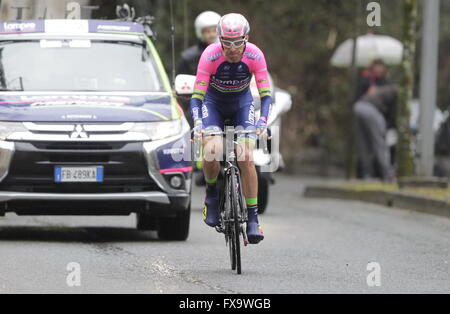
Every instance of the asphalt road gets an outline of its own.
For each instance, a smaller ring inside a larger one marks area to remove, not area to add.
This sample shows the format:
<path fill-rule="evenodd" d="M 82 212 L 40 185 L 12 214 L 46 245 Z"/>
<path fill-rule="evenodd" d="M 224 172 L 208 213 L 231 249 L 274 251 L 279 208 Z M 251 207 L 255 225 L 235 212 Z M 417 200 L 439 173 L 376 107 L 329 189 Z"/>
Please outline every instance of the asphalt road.
<path fill-rule="evenodd" d="M 243 275 L 239 276 L 230 270 L 228 252 L 222 236 L 202 223 L 200 206 L 203 198 L 203 190 L 195 188 L 190 236 L 187 242 L 160 242 L 152 232 L 139 232 L 134 229 L 136 217 L 19 217 L 11 213 L 0 219 L 0 293 L 340 293 L 389 293 L 393 292 L 418 293 L 427 292 L 450 293 L 450 219 L 361 203 L 333 200 L 303 199 L 301 194 L 304 184 L 313 180 L 277 175 L 277 183 L 273 187 L 268 211 L 261 219 L 267 238 L 259 245 L 246 247 L 243 252 Z M 66 281 L 69 272 L 66 268 L 73 261 L 81 266 L 81 286 L 69 287 Z M 377 262 L 380 266 L 380 286 L 369 287 L 366 280 L 370 272 L 366 269 L 369 262 Z"/>

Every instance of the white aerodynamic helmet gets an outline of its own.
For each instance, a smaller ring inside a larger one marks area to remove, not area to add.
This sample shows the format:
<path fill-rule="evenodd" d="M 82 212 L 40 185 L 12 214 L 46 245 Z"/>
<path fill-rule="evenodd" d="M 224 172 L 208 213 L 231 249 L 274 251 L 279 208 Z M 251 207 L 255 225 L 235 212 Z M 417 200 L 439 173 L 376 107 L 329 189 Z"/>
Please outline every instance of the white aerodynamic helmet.
<path fill-rule="evenodd" d="M 231 38 L 242 37 L 248 35 L 250 31 L 250 26 L 247 20 L 243 15 L 236 13 L 232 13 L 222 16 L 217 26 L 218 37 L 226 37 Z"/>
<path fill-rule="evenodd" d="M 218 23 L 221 17 L 218 13 L 211 11 L 205 11 L 198 15 L 194 23 L 196 31 L 196 35 L 199 40 L 203 40 L 202 31 L 203 29 L 208 27 L 217 26 Z"/>

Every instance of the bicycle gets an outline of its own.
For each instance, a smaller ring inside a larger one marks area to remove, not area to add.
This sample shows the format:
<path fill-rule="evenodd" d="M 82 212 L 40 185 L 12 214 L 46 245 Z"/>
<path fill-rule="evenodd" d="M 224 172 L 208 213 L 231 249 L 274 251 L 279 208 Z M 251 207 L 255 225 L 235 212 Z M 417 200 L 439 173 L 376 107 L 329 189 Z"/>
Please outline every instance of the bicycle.
<path fill-rule="evenodd" d="M 239 130 L 235 131 L 234 128 L 227 127 L 225 131 L 209 131 L 204 133 L 205 136 L 225 136 L 225 159 L 222 164 L 223 174 L 223 182 L 220 192 L 221 197 L 219 203 L 220 221 L 219 225 L 215 227 L 216 231 L 224 234 L 226 244 L 229 248 L 231 268 L 234 272 L 235 269 L 238 275 L 242 273 L 241 254 L 241 244 L 240 239 L 242 235 L 244 246 L 248 246 L 248 241 L 246 232 L 244 226 L 248 219 L 248 215 L 247 208 L 243 192 L 241 181 L 240 172 L 237 162 L 235 147 L 238 143 L 234 140 L 235 136 L 245 134 L 255 134 L 257 130 Z M 267 142 L 262 139 L 263 149 L 267 150 Z M 195 153 L 199 154 L 199 145 Z"/>

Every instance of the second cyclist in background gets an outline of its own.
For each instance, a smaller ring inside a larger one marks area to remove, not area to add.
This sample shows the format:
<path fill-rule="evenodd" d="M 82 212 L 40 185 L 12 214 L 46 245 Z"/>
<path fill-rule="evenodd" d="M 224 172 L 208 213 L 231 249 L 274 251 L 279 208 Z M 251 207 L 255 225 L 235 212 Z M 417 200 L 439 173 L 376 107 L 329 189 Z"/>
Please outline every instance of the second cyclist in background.
<path fill-rule="evenodd" d="M 200 57 L 203 52 L 207 46 L 217 41 L 217 25 L 220 19 L 220 15 L 218 13 L 211 11 L 206 11 L 197 16 L 195 23 L 195 28 L 196 36 L 198 40 L 196 44 L 183 51 L 181 55 L 181 59 L 178 65 L 177 70 L 177 74 L 184 74 L 195 75 Z"/>

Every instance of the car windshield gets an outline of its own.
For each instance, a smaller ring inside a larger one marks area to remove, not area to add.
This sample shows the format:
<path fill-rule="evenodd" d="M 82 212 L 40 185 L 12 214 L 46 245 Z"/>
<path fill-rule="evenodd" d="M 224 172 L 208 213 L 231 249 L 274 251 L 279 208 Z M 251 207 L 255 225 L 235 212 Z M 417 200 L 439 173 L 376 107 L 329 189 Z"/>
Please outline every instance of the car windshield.
<path fill-rule="evenodd" d="M 145 46 L 129 42 L 78 40 L 71 40 L 5 41 L 0 41 L 0 90 L 7 91 L 140 91 L 148 91 L 153 92 L 162 91 L 161 79 L 156 69 L 153 56 Z"/>

